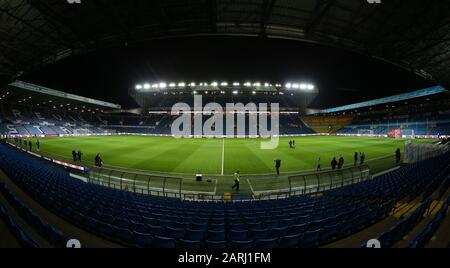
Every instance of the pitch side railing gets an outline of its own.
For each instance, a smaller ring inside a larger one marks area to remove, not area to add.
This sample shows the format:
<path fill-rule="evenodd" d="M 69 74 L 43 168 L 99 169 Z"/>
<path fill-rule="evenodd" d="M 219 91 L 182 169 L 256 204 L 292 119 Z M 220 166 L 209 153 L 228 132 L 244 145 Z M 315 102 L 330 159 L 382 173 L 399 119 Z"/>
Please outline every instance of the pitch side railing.
<path fill-rule="evenodd" d="M 368 165 L 359 165 L 357 166 L 334 170 L 319 172 L 308 173 L 290 176 L 289 177 L 289 189 L 288 193 L 289 197 L 294 196 L 315 194 L 330 190 L 373 179 Z"/>

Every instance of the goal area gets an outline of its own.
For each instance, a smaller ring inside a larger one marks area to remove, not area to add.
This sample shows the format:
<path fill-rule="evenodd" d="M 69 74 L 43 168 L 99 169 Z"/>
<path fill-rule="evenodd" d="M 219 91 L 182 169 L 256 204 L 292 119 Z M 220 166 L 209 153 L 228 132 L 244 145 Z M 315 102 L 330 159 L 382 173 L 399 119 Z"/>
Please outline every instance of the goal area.
<path fill-rule="evenodd" d="M 358 130 L 358 135 L 368 135 L 366 136 L 374 135 L 374 130 L 372 129 L 362 129 Z"/>

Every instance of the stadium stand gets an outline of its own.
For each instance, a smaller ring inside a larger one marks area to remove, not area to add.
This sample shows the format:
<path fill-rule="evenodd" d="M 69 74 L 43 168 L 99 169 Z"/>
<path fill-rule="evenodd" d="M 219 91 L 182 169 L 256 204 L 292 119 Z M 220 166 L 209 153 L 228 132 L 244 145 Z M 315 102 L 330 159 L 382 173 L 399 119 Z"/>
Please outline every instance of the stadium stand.
<path fill-rule="evenodd" d="M 335 133 L 345 127 L 351 124 L 353 120 L 353 116 L 332 116 L 320 115 L 318 116 L 312 116 L 302 117 L 302 120 L 317 133 Z"/>
<path fill-rule="evenodd" d="M 405 198 L 414 198 L 423 192 L 424 186 L 438 180 L 444 180 L 443 171 L 448 171 L 449 154 L 404 167 L 398 170 L 379 177 L 371 181 L 326 192 L 323 196 L 315 197 L 303 196 L 280 200 L 227 203 L 223 202 L 193 202 L 138 194 L 111 189 L 85 183 L 69 176 L 66 172 L 5 145 L 0 145 L 0 168 L 18 185 L 36 200 L 62 217 L 99 236 L 130 246 L 171 248 L 175 247 L 192 248 L 206 247 L 211 248 L 244 247 L 316 247 L 357 232 L 386 217 L 392 209 L 396 201 Z"/>
<path fill-rule="evenodd" d="M 0 206 L 0 219 L 5 222 L 7 227 L 9 230 L 16 238 L 19 242 L 22 247 L 27 248 L 37 248 L 39 247 L 37 243 L 31 238 L 30 238 L 28 234 L 23 231 L 23 229 L 19 226 L 17 224 L 7 210 L 1 203 Z"/>

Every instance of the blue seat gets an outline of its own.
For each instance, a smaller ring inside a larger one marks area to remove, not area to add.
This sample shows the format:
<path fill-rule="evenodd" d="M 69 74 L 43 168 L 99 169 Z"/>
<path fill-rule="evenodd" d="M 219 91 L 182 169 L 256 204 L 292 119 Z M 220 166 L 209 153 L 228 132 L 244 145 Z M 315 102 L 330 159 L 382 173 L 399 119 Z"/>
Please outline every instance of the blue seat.
<path fill-rule="evenodd" d="M 262 223 L 260 222 L 252 222 L 250 223 L 246 223 L 247 229 L 261 229 L 262 227 Z"/>
<path fill-rule="evenodd" d="M 145 224 L 137 223 L 132 223 L 131 229 L 136 232 L 142 233 L 146 233 L 147 231 L 147 226 Z"/>
<path fill-rule="evenodd" d="M 287 227 L 274 228 L 270 230 L 269 237 L 273 238 L 277 238 L 288 235 L 289 227 L 285 226 Z"/>
<path fill-rule="evenodd" d="M 114 223 L 115 226 L 122 228 L 128 228 L 130 227 L 130 223 L 127 219 L 121 218 L 115 218 Z"/>
<path fill-rule="evenodd" d="M 206 248 L 211 249 L 225 249 L 226 247 L 226 241 L 213 241 L 207 240 L 205 243 Z"/>
<path fill-rule="evenodd" d="M 147 233 L 143 233 L 135 232 L 133 234 L 133 238 L 134 244 L 144 248 L 148 248 L 152 247 L 153 241 L 153 236 Z"/>
<path fill-rule="evenodd" d="M 166 236 L 172 238 L 179 239 L 183 237 L 185 232 L 184 229 L 178 228 L 166 227 L 165 230 Z"/>
<path fill-rule="evenodd" d="M 102 214 L 101 216 L 100 214 L 99 220 L 105 223 L 112 224 L 114 224 L 115 219 L 114 218 L 112 215 L 108 215 Z"/>
<path fill-rule="evenodd" d="M 158 221 L 154 218 L 143 216 L 142 218 L 142 222 L 143 224 L 156 226 L 158 223 Z"/>
<path fill-rule="evenodd" d="M 339 235 L 338 230 L 338 225 L 336 224 L 337 225 L 328 226 L 324 227 L 321 233 L 320 242 L 323 243 L 331 241 L 337 239 L 335 238 Z"/>
<path fill-rule="evenodd" d="M 272 249 L 277 247 L 278 245 L 278 238 L 273 238 L 269 239 L 263 239 L 257 240 L 255 244 L 255 248 L 260 249 Z"/>
<path fill-rule="evenodd" d="M 293 235 L 285 236 L 280 238 L 278 244 L 280 248 L 294 248 L 298 247 L 299 243 L 300 240 L 302 235 L 300 234 L 296 234 L 298 235 Z"/>
<path fill-rule="evenodd" d="M 289 227 L 289 234 L 291 235 L 302 234 L 308 230 L 308 223 L 305 223 L 301 224 L 295 224 Z"/>
<path fill-rule="evenodd" d="M 231 230 L 229 233 L 229 240 L 234 241 L 244 241 L 248 240 L 248 238 L 247 231 L 243 231 Z"/>
<path fill-rule="evenodd" d="M 249 237 L 255 240 L 260 239 L 265 239 L 267 238 L 269 234 L 269 230 L 267 229 L 251 229 L 249 232 Z"/>
<path fill-rule="evenodd" d="M 157 219 L 158 223 L 159 226 L 166 227 L 170 227 L 172 226 L 172 222 L 169 220 Z"/>
<path fill-rule="evenodd" d="M 300 241 L 299 246 L 303 248 L 310 248 L 314 247 L 319 243 L 321 234 L 321 229 L 313 231 L 308 231 L 305 233 Z"/>
<path fill-rule="evenodd" d="M 201 241 L 205 239 L 206 237 L 206 231 L 198 230 L 187 229 L 185 235 L 185 239 L 195 241 Z"/>
<path fill-rule="evenodd" d="M 159 236 L 155 235 L 157 236 L 154 236 L 153 246 L 157 248 L 176 248 L 177 244 L 175 239 L 166 237 Z"/>
<path fill-rule="evenodd" d="M 101 222 L 99 225 L 99 231 L 102 235 L 113 238 L 113 228 L 110 224 Z"/>
<path fill-rule="evenodd" d="M 249 249 L 253 248 L 254 242 L 251 240 L 241 240 L 239 241 L 232 241 L 230 245 L 231 248 L 234 249 Z"/>
<path fill-rule="evenodd" d="M 148 224 L 147 229 L 150 234 L 155 235 L 164 236 L 165 234 L 165 228 L 164 228 L 160 226 L 155 226 L 149 225 Z"/>
<path fill-rule="evenodd" d="M 242 231 L 246 229 L 245 225 L 241 223 L 232 223 L 228 224 L 228 230 Z"/>
<path fill-rule="evenodd" d="M 211 224 L 208 229 L 210 230 L 217 231 L 225 231 L 225 225 L 223 224 Z"/>
<path fill-rule="evenodd" d="M 115 238 L 121 241 L 126 242 L 131 242 L 133 237 L 133 233 L 128 229 L 122 228 L 115 226 L 114 229 L 114 234 Z"/>
<path fill-rule="evenodd" d="M 208 240 L 211 241 L 222 241 L 226 240 L 226 236 L 224 231 L 217 231 L 209 230 L 208 233 Z"/>
<path fill-rule="evenodd" d="M 182 249 L 201 249 L 202 247 L 202 243 L 200 241 L 196 241 L 180 239 L 178 243 L 178 247 Z"/>
<path fill-rule="evenodd" d="M 269 221 L 265 221 L 264 224 L 265 228 L 271 229 L 276 228 L 278 228 L 278 221 L 276 220 L 267 220 Z"/>

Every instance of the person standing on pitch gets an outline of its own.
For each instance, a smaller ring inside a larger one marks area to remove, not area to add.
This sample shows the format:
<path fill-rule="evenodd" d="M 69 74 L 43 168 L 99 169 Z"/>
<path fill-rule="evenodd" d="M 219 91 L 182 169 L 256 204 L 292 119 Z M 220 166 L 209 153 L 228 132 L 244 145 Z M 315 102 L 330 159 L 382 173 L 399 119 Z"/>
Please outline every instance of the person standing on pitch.
<path fill-rule="evenodd" d="M 276 159 L 278 160 L 275 160 L 275 166 L 277 174 L 277 176 L 280 176 L 280 172 L 281 164 L 282 161 L 280 159 Z"/>
<path fill-rule="evenodd" d="M 342 155 L 341 154 L 338 162 L 338 169 L 342 169 L 344 165 L 344 159 Z"/>
<path fill-rule="evenodd" d="M 364 165 L 366 158 L 366 156 L 364 152 L 361 154 L 361 165 Z"/>
<path fill-rule="evenodd" d="M 355 152 L 354 159 L 354 166 L 358 166 L 357 165 L 359 159 L 359 155 L 358 152 Z"/>
<path fill-rule="evenodd" d="M 77 159 L 81 164 L 82 158 L 82 153 L 79 149 L 77 152 Z"/>
<path fill-rule="evenodd" d="M 74 164 L 77 160 L 77 154 L 75 150 L 72 150 L 72 155 Z"/>
<path fill-rule="evenodd" d="M 40 151 L 40 142 L 38 138 L 36 142 L 37 150 Z"/>
<path fill-rule="evenodd" d="M 32 149 L 32 142 L 30 139 L 29 144 L 29 150 L 31 153 Z"/>
<path fill-rule="evenodd" d="M 290 140 L 289 143 L 289 148 L 292 149 L 293 147 L 292 140 Z"/>
<path fill-rule="evenodd" d="M 233 191 L 235 189 L 237 189 L 235 190 L 239 192 L 240 190 L 240 172 L 238 169 L 234 175 L 235 178 L 234 179 L 235 184 L 232 187 Z"/>
<path fill-rule="evenodd" d="M 400 148 L 397 148 L 396 153 L 396 164 L 399 165 L 401 160 L 401 153 Z"/>
<path fill-rule="evenodd" d="M 317 172 L 321 171 L 321 158 L 319 157 L 317 164 Z"/>
<path fill-rule="evenodd" d="M 331 163 L 332 170 L 336 170 L 336 168 L 338 164 L 337 159 L 336 161 L 336 157 L 334 157 Z"/>

